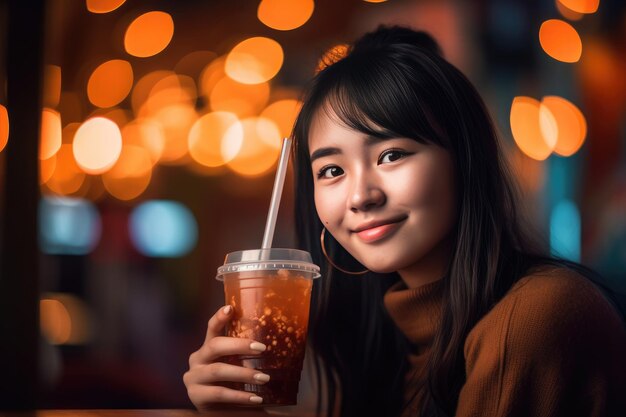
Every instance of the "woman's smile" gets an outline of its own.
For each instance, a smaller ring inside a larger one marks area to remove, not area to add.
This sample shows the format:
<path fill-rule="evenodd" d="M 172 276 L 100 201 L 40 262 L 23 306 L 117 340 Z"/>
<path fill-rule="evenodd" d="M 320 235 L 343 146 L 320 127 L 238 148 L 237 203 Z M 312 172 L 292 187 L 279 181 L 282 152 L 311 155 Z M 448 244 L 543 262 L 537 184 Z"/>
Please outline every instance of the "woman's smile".
<path fill-rule="evenodd" d="M 384 221 L 368 222 L 370 223 L 358 227 L 353 233 L 357 235 L 360 240 L 368 244 L 378 242 L 394 234 L 404 223 L 407 217 L 405 216 L 399 219 L 393 219 L 388 221 Z"/>

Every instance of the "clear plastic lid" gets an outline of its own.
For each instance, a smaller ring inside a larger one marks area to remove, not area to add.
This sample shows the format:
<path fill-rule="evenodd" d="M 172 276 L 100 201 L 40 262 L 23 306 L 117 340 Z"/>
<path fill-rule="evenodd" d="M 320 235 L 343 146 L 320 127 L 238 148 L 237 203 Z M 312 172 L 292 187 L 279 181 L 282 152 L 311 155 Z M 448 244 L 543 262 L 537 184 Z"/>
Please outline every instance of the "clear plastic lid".
<path fill-rule="evenodd" d="M 216 279 L 222 281 L 225 274 L 244 271 L 271 271 L 284 270 L 301 271 L 313 279 L 320 277 L 320 267 L 312 263 L 312 258 L 308 252 L 296 249 L 276 248 L 270 248 L 268 249 L 257 249 L 232 252 L 226 255 L 224 265 L 218 268 Z"/>

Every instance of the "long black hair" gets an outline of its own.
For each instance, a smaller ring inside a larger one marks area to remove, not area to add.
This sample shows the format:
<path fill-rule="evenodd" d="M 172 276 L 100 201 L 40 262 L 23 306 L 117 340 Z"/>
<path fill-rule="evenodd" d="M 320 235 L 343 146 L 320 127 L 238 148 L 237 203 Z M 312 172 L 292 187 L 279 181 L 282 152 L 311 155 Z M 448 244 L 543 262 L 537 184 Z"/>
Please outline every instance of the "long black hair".
<path fill-rule="evenodd" d="M 388 288 L 400 279 L 397 273 L 351 276 L 332 269 L 322 255 L 319 238 L 323 227 L 315 211 L 312 174 L 308 144 L 309 128 L 315 114 L 328 104 L 347 126 L 378 138 L 404 137 L 445 148 L 453 158 L 457 191 L 458 215 L 452 259 L 443 281 L 443 307 L 441 321 L 430 351 L 422 415 L 454 415 L 459 393 L 465 381 L 463 347 L 467 334 L 513 284 L 532 269 L 547 265 L 566 266 L 591 277 L 592 272 L 580 265 L 544 255 L 541 247 L 527 236 L 516 204 L 517 192 L 500 147 L 496 131 L 481 98 L 467 78 L 443 58 L 438 44 L 427 33 L 400 27 L 381 27 L 367 34 L 350 46 L 345 57 L 334 59 L 313 78 L 305 93 L 302 108 L 294 126 L 295 202 L 296 231 L 299 247 L 310 252 L 315 262 L 321 266 L 323 277 L 316 282 L 313 297 L 310 338 L 318 381 L 326 380 L 327 414 L 331 417 L 340 393 L 341 417 L 364 415 L 399 415 L 404 404 L 404 375 L 408 368 L 409 343 L 394 325 L 383 306 L 383 295 Z M 345 268 L 357 270 L 364 268 L 327 233 L 326 244 L 330 256 Z M 318 400 L 323 396 L 320 385 Z"/>

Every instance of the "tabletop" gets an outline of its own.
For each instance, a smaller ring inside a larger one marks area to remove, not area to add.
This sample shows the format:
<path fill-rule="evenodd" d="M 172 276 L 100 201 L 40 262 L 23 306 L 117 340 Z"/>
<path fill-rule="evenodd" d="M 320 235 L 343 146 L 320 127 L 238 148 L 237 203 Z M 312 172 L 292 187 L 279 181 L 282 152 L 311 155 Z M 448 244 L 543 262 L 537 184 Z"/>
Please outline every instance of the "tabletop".
<path fill-rule="evenodd" d="M 198 412 L 198 411 L 187 409 L 173 409 L 169 410 L 155 409 L 145 409 L 141 410 L 135 409 L 99 409 L 80 410 L 76 409 L 58 410 L 40 410 L 13 412 L 6 412 L 0 411 L 0 417 L 263 417 L 280 416 L 289 417 L 293 416 L 304 417 L 313 417 L 314 414 L 307 415 L 303 415 L 301 411 L 296 414 L 287 407 L 249 408 L 241 407 Z"/>
<path fill-rule="evenodd" d="M 296 414 L 288 407 L 254 408 L 250 408 L 241 407 L 206 411 L 184 410 L 115 410 L 111 409 L 95 410 L 44 410 L 0 412 L 0 417 L 269 417 L 273 416 L 296 417 L 313 417 L 314 413 L 303 415 L 301 411 Z"/>

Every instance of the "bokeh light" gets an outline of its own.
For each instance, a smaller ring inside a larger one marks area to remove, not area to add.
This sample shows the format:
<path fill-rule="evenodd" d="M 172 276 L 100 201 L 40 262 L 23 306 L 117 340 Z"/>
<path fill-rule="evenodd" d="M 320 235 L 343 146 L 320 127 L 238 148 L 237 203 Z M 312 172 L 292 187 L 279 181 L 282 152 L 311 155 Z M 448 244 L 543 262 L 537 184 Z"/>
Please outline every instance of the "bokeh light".
<path fill-rule="evenodd" d="M 181 257 L 190 252 L 196 246 L 198 235 L 198 226 L 196 220 L 190 210 L 181 203 L 163 200 L 154 200 L 145 202 L 136 207 L 131 214 L 129 227 L 131 239 L 137 250 L 146 256 L 153 257 Z"/>
<path fill-rule="evenodd" d="M 42 334 L 49 343 L 55 345 L 64 344 L 69 340 L 71 333 L 71 319 L 69 313 L 63 304 L 59 301 L 55 299 L 42 299 L 40 302 L 40 325 Z"/>
<path fill-rule="evenodd" d="M 551 153 L 555 142 L 551 146 L 545 141 L 544 132 L 552 133 L 552 140 L 556 141 L 556 122 L 547 109 L 540 113 L 540 103 L 536 100 L 530 97 L 519 96 L 514 98 L 511 108 L 510 115 L 510 124 L 513 137 L 520 150 L 530 157 L 537 160 L 545 160 Z"/>
<path fill-rule="evenodd" d="M 201 94 L 208 98 L 211 94 L 216 84 L 226 76 L 224 69 L 225 62 L 226 60 L 226 56 L 222 56 L 217 58 L 211 62 L 202 70 L 199 81 L 200 86 L 199 86 Z"/>
<path fill-rule="evenodd" d="M 595 13 L 599 6 L 599 0 L 558 0 L 562 5 L 571 10 L 578 13 L 587 14 Z"/>
<path fill-rule="evenodd" d="M 5 148 L 8 142 L 9 134 L 9 120 L 7 108 L 3 105 L 0 104 L 0 152 Z"/>
<path fill-rule="evenodd" d="M 122 130 L 122 134 L 123 146 L 130 145 L 138 146 L 148 151 L 152 165 L 156 164 L 161 158 L 165 144 L 165 138 L 163 130 L 160 124 L 150 119 L 138 118 L 126 125 Z"/>
<path fill-rule="evenodd" d="M 125 3 L 126 0 L 86 0 L 86 4 L 88 11 L 99 14 L 108 13 L 115 10 Z"/>
<path fill-rule="evenodd" d="M 87 94 L 90 102 L 96 106 L 104 108 L 115 106 L 124 100 L 131 90 L 133 83 L 133 69 L 128 61 L 116 59 L 105 62 L 100 65 L 94 70 L 89 79 L 87 87 Z"/>
<path fill-rule="evenodd" d="M 228 168 L 241 175 L 246 176 L 258 176 L 266 173 L 271 169 L 278 158 L 280 151 L 281 141 L 280 132 L 275 123 L 268 119 L 257 117 L 252 117 L 241 121 L 241 125 L 243 129 L 243 142 L 239 151 L 233 159 L 227 163 Z M 235 143 L 230 137 L 238 134 L 236 124 L 227 130 L 224 140 L 230 143 Z"/>
<path fill-rule="evenodd" d="M 87 118 L 99 117 L 103 117 L 112 121 L 121 129 L 124 126 L 132 119 L 132 114 L 128 110 L 121 108 L 111 108 L 107 109 L 98 109 L 92 112 Z"/>
<path fill-rule="evenodd" d="M 262 0 L 258 8 L 257 15 L 260 21 L 267 26 L 273 29 L 285 31 L 294 29 L 303 25 L 309 20 L 313 13 L 314 9 L 314 0 Z"/>
<path fill-rule="evenodd" d="M 120 129 L 113 121 L 102 117 L 96 117 L 87 120 L 79 127 L 74 137 L 73 144 L 73 151 L 77 164 L 86 172 L 90 174 L 99 174 L 105 172 L 113 166 L 119 157 L 122 146 L 122 141 Z"/>
<path fill-rule="evenodd" d="M 61 92 L 61 67 L 54 65 L 46 65 L 44 68 L 44 77 L 43 100 L 43 107 L 56 108 L 59 104 Z"/>
<path fill-rule="evenodd" d="M 45 196 L 40 200 L 39 213 L 39 225 L 40 233 L 39 242 L 41 250 L 48 254 L 83 255 L 90 253 L 99 242 L 101 234 L 101 219 L 96 207 L 90 202 L 84 199 L 76 198 Z"/>
<path fill-rule="evenodd" d="M 539 38 L 541 46 L 546 53 L 553 58 L 559 61 L 570 63 L 576 62 L 580 59 L 582 52 L 582 42 L 578 33 L 570 24 L 562 20 L 556 19 L 551 19 L 542 23 L 539 32 Z"/>
<path fill-rule="evenodd" d="M 172 71 L 158 70 L 157 71 L 153 71 L 145 75 L 138 80 L 133 89 L 131 95 L 131 104 L 135 115 L 138 115 L 143 105 L 150 95 L 151 90 L 157 82 L 164 78 L 174 74 Z"/>
<path fill-rule="evenodd" d="M 59 345 L 65 344 L 72 345 L 78 345 L 87 343 L 92 340 L 93 332 L 93 325 L 91 317 L 91 313 L 86 303 L 74 295 L 62 293 L 43 293 L 40 302 L 40 326 L 42 334 L 50 344 Z"/>
<path fill-rule="evenodd" d="M 126 32 L 124 40 L 124 45 L 127 52 L 131 55 L 138 57 L 148 57 L 153 56 L 164 50 L 168 45 L 173 37 L 174 29 L 174 23 L 172 18 L 168 13 L 160 11 L 153 11 L 141 15 L 134 20 L 129 26 Z"/>
<path fill-rule="evenodd" d="M 208 50 L 198 50 L 190 53 L 181 58 L 175 66 L 174 71 L 179 74 L 187 75 L 191 77 L 195 80 L 199 80 L 201 74 L 204 68 L 217 57 L 216 53 Z"/>
<path fill-rule="evenodd" d="M 141 117 L 148 117 L 156 113 L 166 107 L 177 104 L 181 104 L 189 106 L 194 106 L 197 97 L 195 81 L 189 76 L 174 74 L 170 74 L 156 81 L 150 90 L 149 94 L 139 111 L 137 115 Z"/>
<path fill-rule="evenodd" d="M 180 164 L 184 162 L 183 158 L 188 154 L 188 137 L 189 131 L 199 116 L 192 105 L 176 104 L 164 108 L 160 110 L 154 115 L 153 120 L 159 123 L 165 139 L 162 153 L 160 163 L 167 164 Z"/>
<path fill-rule="evenodd" d="M 268 83 L 255 84 L 253 85 L 240 83 L 228 77 L 225 77 L 216 83 L 210 95 L 210 108 L 214 111 L 224 111 L 234 113 L 240 118 L 244 118 L 257 115 L 266 105 L 269 99 L 270 93 L 270 88 Z"/>
<path fill-rule="evenodd" d="M 584 142 L 587 131 L 587 126 L 585 118 L 581 111 L 571 102 L 561 97 L 555 96 L 547 96 L 542 99 L 540 106 L 547 108 L 555 119 L 558 129 L 556 142 L 554 148 L 554 152 L 562 156 L 570 156 L 577 152 Z"/>
<path fill-rule="evenodd" d="M 131 200 L 141 195 L 147 188 L 150 183 L 152 175 L 152 163 L 149 152 L 142 147 L 130 145 L 125 145 L 116 164 L 108 171 L 102 175 L 102 180 L 104 187 L 110 195 L 120 200 L 125 201 Z"/>
<path fill-rule="evenodd" d="M 54 110 L 45 108 L 42 112 L 41 131 L 40 139 L 39 156 L 40 159 L 48 159 L 55 155 L 61 146 L 62 142 L 62 122 L 60 113 Z"/>
<path fill-rule="evenodd" d="M 225 64 L 225 71 L 228 76 L 240 83 L 247 84 L 258 84 L 266 82 L 273 78 L 280 70 L 282 66 L 284 58 L 283 50 L 279 43 L 271 39 L 264 37 L 253 37 L 245 40 L 236 45 L 227 56 Z"/>
<path fill-rule="evenodd" d="M 563 257 L 572 261 L 580 262 L 581 240 L 581 224 L 580 213 L 575 203 L 566 199 L 561 201 L 554 207 L 550 216 L 550 245 L 552 254 L 558 256 Z"/>
<path fill-rule="evenodd" d="M 562 16 L 569 20 L 573 21 L 577 21 L 581 20 L 584 16 L 584 14 L 576 12 L 568 8 L 562 4 L 560 0 L 555 0 L 555 4 L 557 9 Z"/>
<path fill-rule="evenodd" d="M 47 159 L 40 160 L 40 184 L 45 184 L 52 176 L 56 168 L 56 162 L 57 158 L 55 154 L 53 156 Z"/>
<path fill-rule="evenodd" d="M 218 167 L 223 165 L 232 159 L 238 153 L 243 141 L 243 129 L 236 115 L 228 112 L 213 112 L 204 115 L 197 120 L 192 127 L 189 133 L 189 152 L 191 157 L 200 164 L 207 167 Z M 227 138 L 225 133 L 230 129 L 232 130 Z"/>
<path fill-rule="evenodd" d="M 301 101 L 294 99 L 287 99 L 274 102 L 267 107 L 261 112 L 260 116 L 271 120 L 276 124 L 279 129 L 281 137 L 289 137 L 290 135 L 298 113 L 302 105 Z"/>
<path fill-rule="evenodd" d="M 56 154 L 56 162 L 54 172 L 45 185 L 53 192 L 60 195 L 68 195 L 78 191 L 85 180 L 85 174 L 76 163 L 71 144 L 64 143 Z"/>
<path fill-rule="evenodd" d="M 388 1 L 386 0 L 363 0 L 364 2 L 371 3 L 382 3 Z"/>

